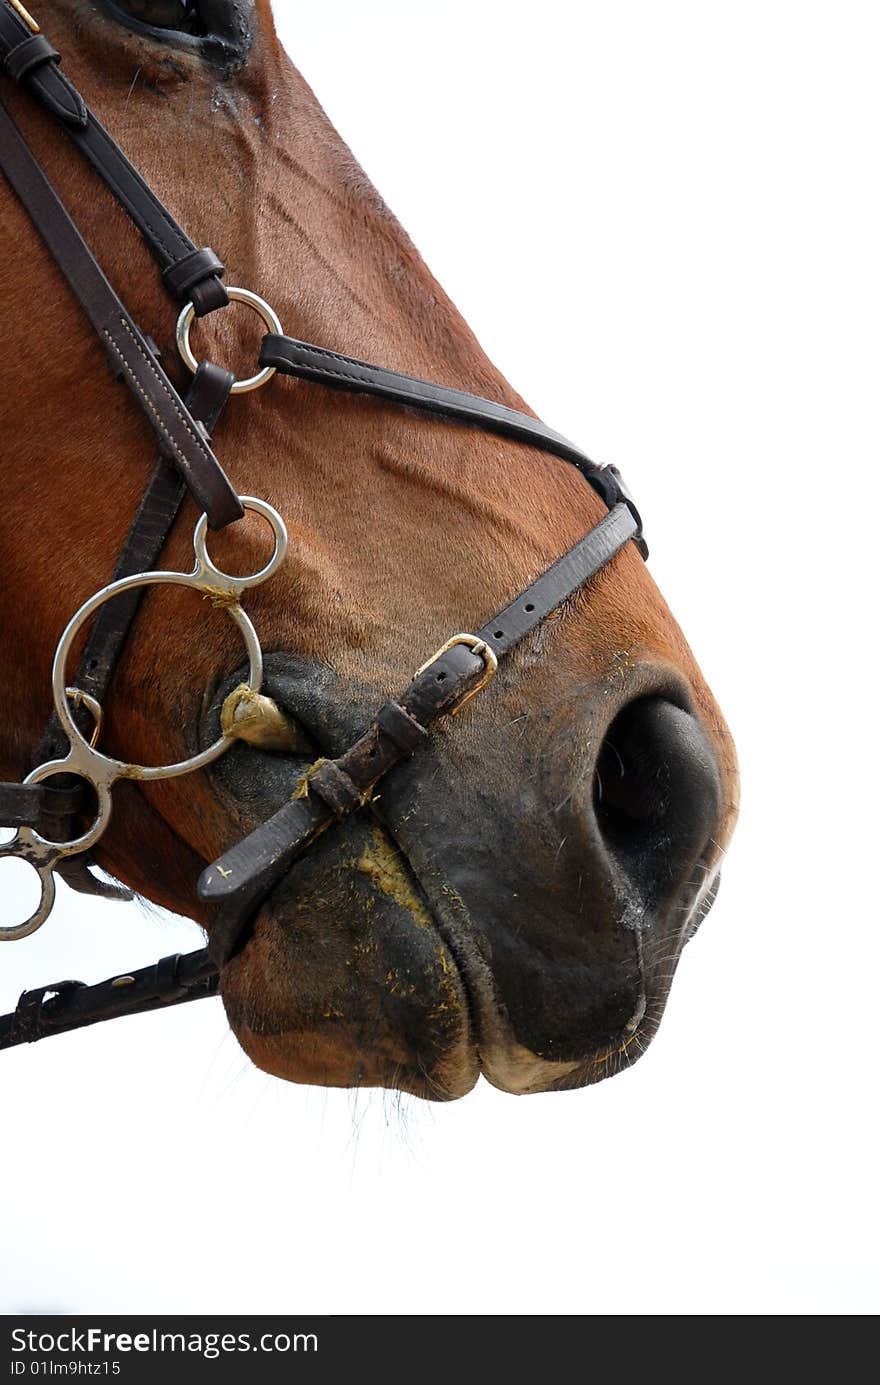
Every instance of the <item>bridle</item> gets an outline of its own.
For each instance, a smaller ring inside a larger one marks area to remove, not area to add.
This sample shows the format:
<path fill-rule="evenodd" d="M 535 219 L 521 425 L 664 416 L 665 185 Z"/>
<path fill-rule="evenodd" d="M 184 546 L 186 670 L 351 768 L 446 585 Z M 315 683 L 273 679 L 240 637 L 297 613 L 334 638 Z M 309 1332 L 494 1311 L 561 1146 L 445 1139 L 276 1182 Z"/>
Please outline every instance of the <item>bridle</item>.
<path fill-rule="evenodd" d="M 222 968 L 241 946 L 261 901 L 319 835 L 366 804 L 385 773 L 419 749 L 435 726 L 488 686 L 501 659 L 632 540 L 646 559 L 639 513 L 616 468 L 594 464 L 581 450 L 538 420 L 496 402 L 391 371 L 284 335 L 274 311 L 256 293 L 223 285 L 224 265 L 211 248 L 196 248 L 87 106 L 60 66 L 60 57 L 18 0 L 0 0 L 0 63 L 5 74 L 36 98 L 88 160 L 132 220 L 157 260 L 170 295 L 182 303 L 176 334 L 179 349 L 194 378 L 182 398 L 160 365 L 158 348 L 139 328 L 115 293 L 0 98 L 0 166 L 107 351 L 111 372 L 126 384 L 159 438 L 159 456 L 109 582 L 75 612 L 58 642 L 52 673 L 53 714 L 24 783 L 0 783 L 0 825 L 17 829 L 0 854 L 29 861 L 41 879 L 41 903 L 24 923 L 0 929 L 0 940 L 22 939 L 43 924 L 53 905 L 55 873 L 79 891 L 120 899 L 130 892 L 90 874 L 90 852 L 106 828 L 118 779 L 158 780 L 204 768 L 235 743 L 233 720 L 221 717 L 221 734 L 213 744 L 185 761 L 158 767 L 137 766 L 106 755 L 98 747 L 105 696 L 146 586 L 168 583 L 196 588 L 224 610 L 243 635 L 249 675 L 233 696 L 248 699 L 260 694 L 263 661 L 259 638 L 240 601 L 248 589 L 270 578 L 285 558 L 287 538 L 283 520 L 269 504 L 236 492 L 214 454 L 210 437 L 231 395 L 260 387 L 277 372 L 335 389 L 367 394 L 419 412 L 521 441 L 572 463 L 604 501 L 609 512 L 595 527 L 477 633 L 456 633 L 422 665 L 403 694 L 379 708 L 365 733 L 338 758 L 316 760 L 277 812 L 202 872 L 198 896 L 216 908 L 207 947 L 91 986 L 68 980 L 26 991 L 10 1015 L 0 1017 L 0 1047 L 8 1047 L 118 1016 L 160 1008 L 216 993 Z M 268 329 L 261 346 L 258 372 L 245 380 L 193 355 L 188 338 L 193 319 L 224 308 L 233 299 L 257 310 Z M 237 522 L 248 510 L 263 516 L 273 531 L 273 556 L 261 570 L 242 579 L 221 571 L 207 554 L 207 533 Z M 195 564 L 191 572 L 165 572 L 154 567 L 187 492 L 201 511 L 194 535 Z M 96 616 L 72 681 L 67 673 L 70 651 L 83 624 Z M 75 825 L 87 807 L 86 788 L 97 804 L 87 831 Z"/>

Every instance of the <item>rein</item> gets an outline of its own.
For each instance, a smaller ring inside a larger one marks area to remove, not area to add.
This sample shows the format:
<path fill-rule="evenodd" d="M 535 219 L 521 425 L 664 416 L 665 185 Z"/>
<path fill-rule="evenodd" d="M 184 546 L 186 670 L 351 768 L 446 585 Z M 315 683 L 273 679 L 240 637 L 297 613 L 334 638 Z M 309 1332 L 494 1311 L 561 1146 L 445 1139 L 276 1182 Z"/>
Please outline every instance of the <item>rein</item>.
<path fill-rule="evenodd" d="M 250 663 L 245 693 L 258 694 L 262 680 L 262 652 L 257 634 L 240 602 L 247 589 L 271 578 L 286 556 L 287 537 L 282 517 L 264 501 L 238 494 L 215 456 L 210 437 L 232 395 L 263 386 L 277 371 L 337 390 L 355 392 L 533 446 L 573 464 L 609 508 L 606 517 L 477 633 L 456 633 L 420 668 L 407 688 L 377 711 L 367 731 L 338 759 L 318 761 L 278 811 L 201 873 L 199 898 L 216 907 L 207 947 L 92 986 L 70 980 L 24 992 L 13 1013 L 0 1017 L 0 1049 L 116 1017 L 170 1006 L 217 993 L 222 967 L 243 944 L 260 902 L 318 836 L 368 803 L 382 776 L 421 747 L 432 729 L 488 686 L 501 659 L 632 540 L 646 559 L 640 515 L 616 468 L 595 464 L 579 448 L 538 420 L 496 402 L 409 376 L 285 336 L 275 312 L 256 293 L 222 284 L 226 267 L 211 248 L 196 248 L 60 70 L 60 57 L 18 0 L 0 0 L 0 68 L 34 97 L 90 162 L 132 220 L 159 263 L 166 289 L 183 305 L 175 328 L 178 348 L 194 379 L 182 398 L 160 364 L 158 349 L 126 311 L 0 97 L 0 166 L 106 350 L 111 373 L 126 384 L 159 439 L 159 456 L 110 580 L 71 617 L 56 650 L 52 675 L 53 713 L 25 782 L 0 784 L 0 824 L 17 829 L 0 854 L 29 861 L 41 879 L 41 904 L 23 924 L 0 928 L 0 941 L 22 938 L 42 926 L 54 902 L 56 873 L 79 891 L 126 899 L 131 893 L 90 874 L 90 852 L 104 831 L 112 808 L 112 787 L 119 778 L 162 779 L 204 768 L 233 745 L 235 728 L 223 729 L 214 744 L 178 764 L 148 768 L 113 759 L 98 749 L 105 698 L 145 587 L 165 583 L 190 586 L 212 595 L 239 628 Z M 255 374 L 244 380 L 192 354 L 188 335 L 194 317 L 223 309 L 231 300 L 245 303 L 259 313 L 267 328 Z M 220 571 L 207 555 L 206 533 L 236 522 L 249 510 L 259 513 L 274 531 L 274 555 L 262 570 L 241 579 Z M 184 574 L 154 568 L 187 491 L 201 512 L 194 536 L 195 568 Z M 96 616 L 72 683 L 67 678 L 68 654 L 83 623 Z M 79 833 L 76 819 L 91 810 L 92 826 Z M 98 804 L 89 810 L 87 788 Z"/>

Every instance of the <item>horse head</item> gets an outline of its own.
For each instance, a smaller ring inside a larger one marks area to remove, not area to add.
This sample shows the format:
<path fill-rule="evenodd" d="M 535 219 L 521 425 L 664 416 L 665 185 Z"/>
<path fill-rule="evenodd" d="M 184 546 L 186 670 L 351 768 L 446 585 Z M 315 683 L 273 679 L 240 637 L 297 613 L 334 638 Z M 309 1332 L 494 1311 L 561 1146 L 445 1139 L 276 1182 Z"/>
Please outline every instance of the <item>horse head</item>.
<path fill-rule="evenodd" d="M 637 1059 L 657 1029 L 680 952 L 711 904 L 736 812 L 737 770 L 730 734 L 685 640 L 632 543 L 590 582 L 546 619 L 461 713 L 385 780 L 371 804 L 319 839 L 262 903 L 246 943 L 225 965 L 220 986 L 232 1028 L 254 1063 L 291 1081 L 392 1086 L 437 1099 L 463 1095 L 481 1074 L 512 1093 L 586 1085 Z M 574 467 L 529 445 L 390 407 L 380 400 L 280 380 L 232 401 L 213 442 L 238 492 L 263 496 L 285 516 L 291 543 L 286 565 L 249 600 L 266 652 L 264 690 L 279 711 L 278 734 L 263 744 L 238 744 L 203 774 L 156 783 L 124 783 L 98 862 L 150 899 L 213 926 L 194 889 L 200 870 L 287 801 L 318 758 L 339 755 L 452 631 L 477 629 L 598 523 L 606 507 Z M 295 336 L 524 410 L 366 178 L 277 41 L 267 0 L 58 0 L 51 35 L 79 89 L 196 243 L 216 245 L 233 281 L 259 291 Z M 3 695 L 22 714 L 0 728 L 0 768 L 22 775 L 41 732 L 52 651 L 68 616 L 108 575 L 142 491 L 152 444 L 142 418 L 108 375 L 100 351 L 20 206 L 3 197 L 0 302 L 5 370 L 15 383 L 0 405 L 4 436 L 14 436 L 2 523 L 2 627 L 16 658 L 3 666 Z M 242 653 L 222 613 L 180 590 L 148 594 L 105 708 L 107 744 L 144 763 L 186 758 L 216 738 L 226 697 L 242 679 Z M 174 374 L 173 315 L 147 251 L 104 187 L 19 91 L 7 99 L 110 277 Z M 258 343 L 255 323 L 237 306 L 194 326 L 201 352 L 246 375 Z M 229 572 L 261 565 L 267 546 L 261 523 L 251 517 L 209 542 Z M 162 566 L 186 567 L 193 508 L 175 526 Z"/>

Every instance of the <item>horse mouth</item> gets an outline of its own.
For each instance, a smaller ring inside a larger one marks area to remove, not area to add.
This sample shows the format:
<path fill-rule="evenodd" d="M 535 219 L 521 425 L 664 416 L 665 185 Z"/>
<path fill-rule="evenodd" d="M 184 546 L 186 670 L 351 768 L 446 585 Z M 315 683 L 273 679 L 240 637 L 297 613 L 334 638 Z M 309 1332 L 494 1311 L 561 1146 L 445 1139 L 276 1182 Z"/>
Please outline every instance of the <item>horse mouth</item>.
<path fill-rule="evenodd" d="M 456 794 L 470 750 L 449 739 L 443 755 L 389 776 L 370 805 L 314 840 L 263 904 L 249 939 L 224 969 L 221 986 L 230 1024 L 256 1065 L 290 1081 L 330 1086 L 398 1088 L 432 1100 L 451 1100 L 467 1093 L 481 1076 L 502 1091 L 523 1094 L 588 1086 L 631 1066 L 646 1051 L 661 1021 L 678 956 L 713 900 L 714 844 L 697 852 L 653 908 L 639 908 L 596 845 L 589 862 L 569 867 L 544 846 L 560 830 L 555 820 L 541 833 L 547 793 L 539 777 L 525 799 Z M 303 773 L 309 762 L 242 747 L 231 750 L 214 772 L 216 785 L 245 822 L 265 820 L 289 794 L 291 773 Z M 309 670 L 291 673 L 288 657 L 269 658 L 268 693 L 323 746 L 348 743 L 355 697 L 334 701 Z M 225 685 L 215 695 L 213 707 L 223 704 Z"/>
<path fill-rule="evenodd" d="M 224 970 L 221 988 L 230 1023 L 246 1052 L 263 1070 L 295 1082 L 347 1087 L 374 1086 L 397 1088 L 429 1100 L 453 1100 L 468 1093 L 481 1075 L 499 1089 L 519 1095 L 591 1085 L 630 1067 L 645 1052 L 659 1025 L 671 982 L 670 961 L 653 977 L 648 965 L 613 1031 L 578 1058 L 561 1060 L 519 1043 L 507 1017 L 480 928 L 467 916 L 455 894 L 424 884 L 416 868 L 385 825 L 367 819 L 350 825 L 312 861 L 300 860 L 257 916 L 252 938 Z M 687 928 L 681 930 L 681 947 L 687 939 Z"/>

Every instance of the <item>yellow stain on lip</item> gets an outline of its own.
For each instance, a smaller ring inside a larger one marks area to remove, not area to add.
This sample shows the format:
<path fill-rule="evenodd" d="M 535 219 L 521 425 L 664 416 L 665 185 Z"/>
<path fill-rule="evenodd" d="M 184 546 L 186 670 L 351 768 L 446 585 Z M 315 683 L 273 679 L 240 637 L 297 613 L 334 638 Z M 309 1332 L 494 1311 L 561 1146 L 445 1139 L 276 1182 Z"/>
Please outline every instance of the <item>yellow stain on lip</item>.
<path fill-rule="evenodd" d="M 418 926 L 424 928 L 432 927 L 430 915 L 413 888 L 397 853 L 379 829 L 373 829 L 370 840 L 357 860 L 352 864 L 357 871 L 368 878 L 372 884 L 409 914 Z"/>

